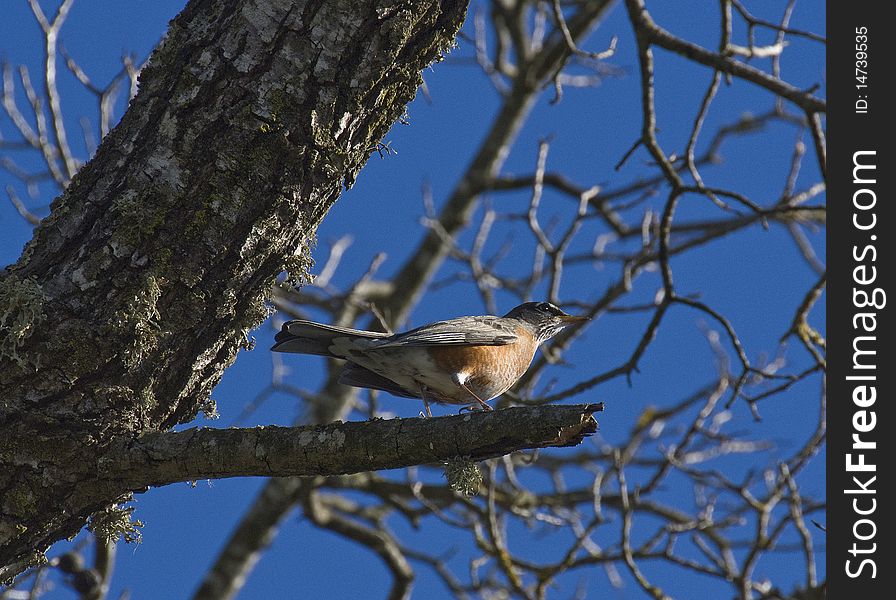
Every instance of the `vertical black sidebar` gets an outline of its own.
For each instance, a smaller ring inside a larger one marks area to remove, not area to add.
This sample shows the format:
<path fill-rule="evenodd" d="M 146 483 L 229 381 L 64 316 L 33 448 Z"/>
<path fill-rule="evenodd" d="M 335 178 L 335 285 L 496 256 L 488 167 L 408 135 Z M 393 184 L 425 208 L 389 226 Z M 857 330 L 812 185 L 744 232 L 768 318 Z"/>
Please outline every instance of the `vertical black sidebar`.
<path fill-rule="evenodd" d="M 892 352 L 893 330 L 889 307 L 896 257 L 893 250 L 894 222 L 893 214 L 896 144 L 896 92 L 896 43 L 896 29 L 889 17 L 890 3 L 861 0 L 850 2 L 828 1 L 827 38 L 828 158 L 827 163 L 828 211 L 827 263 L 829 267 L 827 302 L 828 361 L 827 538 L 826 548 L 829 598 L 883 599 L 896 597 L 896 532 L 892 526 L 896 483 L 896 437 L 893 384 L 896 367 Z"/>

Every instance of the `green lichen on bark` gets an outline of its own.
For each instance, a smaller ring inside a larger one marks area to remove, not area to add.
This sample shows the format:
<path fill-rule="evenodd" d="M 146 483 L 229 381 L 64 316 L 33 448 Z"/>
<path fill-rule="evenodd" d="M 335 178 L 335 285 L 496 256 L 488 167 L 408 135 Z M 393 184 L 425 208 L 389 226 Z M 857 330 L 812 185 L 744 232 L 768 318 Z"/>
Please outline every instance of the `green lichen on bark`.
<path fill-rule="evenodd" d="M 483 476 L 476 462 L 473 461 L 468 457 L 456 457 L 447 461 L 444 468 L 444 473 L 450 488 L 455 491 L 465 495 L 471 497 L 477 494 L 483 482 Z"/>
<path fill-rule="evenodd" d="M 213 398 L 209 397 L 199 404 L 199 409 L 208 420 L 217 420 L 220 416 L 217 409 L 217 403 Z"/>
<path fill-rule="evenodd" d="M 309 284 L 313 281 L 314 276 L 311 272 L 314 263 L 311 253 L 314 244 L 312 239 L 307 242 L 302 244 L 292 256 L 287 257 L 282 268 L 286 275 L 284 283 L 291 287 L 296 288 Z"/>
<path fill-rule="evenodd" d="M 122 359 L 128 368 L 136 367 L 144 357 L 157 347 L 159 327 L 157 321 L 160 317 L 157 306 L 158 301 L 162 294 L 162 287 L 165 283 L 164 279 L 149 274 L 144 278 L 143 285 L 139 286 L 135 294 L 115 316 L 113 320 L 113 327 L 119 335 L 125 335 L 133 340 L 122 354 Z"/>
<path fill-rule="evenodd" d="M 92 515 L 89 520 L 88 528 L 97 538 L 101 543 L 116 543 L 122 536 L 127 543 L 139 543 L 142 539 L 142 535 L 139 529 L 145 525 L 139 520 L 131 520 L 135 507 L 122 507 L 118 504 L 112 504 L 107 508 Z"/>
<path fill-rule="evenodd" d="M 42 290 L 35 278 L 21 279 L 14 275 L 9 275 L 0 281 L 0 359 L 7 358 L 12 360 L 21 368 L 26 368 L 30 362 L 18 354 L 18 350 L 42 323 L 46 317 L 42 310 L 46 299 Z M 36 368 L 36 363 L 30 366 Z"/>
<path fill-rule="evenodd" d="M 19 486 L 11 489 L 6 495 L 3 501 L 4 512 L 17 517 L 26 517 L 32 515 L 37 511 L 38 503 L 37 499 L 31 489 L 23 486 Z"/>
<path fill-rule="evenodd" d="M 30 554 L 27 557 L 22 563 L 22 570 L 24 570 L 47 565 L 49 562 L 45 553 L 40 551 L 35 551 Z M 0 578 L 0 586 L 12 586 L 15 581 L 14 575 L 7 578 Z"/>
<path fill-rule="evenodd" d="M 148 186 L 146 190 L 138 194 L 134 193 L 125 194 L 116 201 L 113 209 L 118 217 L 116 223 L 117 227 L 113 233 L 113 240 L 131 249 L 136 248 L 139 243 L 151 237 L 158 227 L 165 222 L 168 194 Z"/>

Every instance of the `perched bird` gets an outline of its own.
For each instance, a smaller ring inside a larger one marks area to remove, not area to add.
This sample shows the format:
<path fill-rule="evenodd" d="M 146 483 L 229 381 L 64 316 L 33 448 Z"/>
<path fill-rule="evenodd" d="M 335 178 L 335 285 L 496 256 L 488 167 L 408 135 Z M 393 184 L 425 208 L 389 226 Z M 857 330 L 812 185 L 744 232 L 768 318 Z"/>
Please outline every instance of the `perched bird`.
<path fill-rule="evenodd" d="M 304 320 L 287 321 L 276 336 L 272 351 L 319 355 L 346 360 L 338 382 L 346 385 L 385 391 L 397 396 L 423 399 L 427 415 L 431 416 L 429 401 L 461 405 L 478 404 L 483 410 L 492 410 L 486 401 L 503 394 L 525 373 L 539 345 L 566 327 L 588 318 L 569 315 L 549 302 L 528 302 L 518 306 L 503 316 L 468 316 L 433 323 L 394 335 L 327 325 Z"/>

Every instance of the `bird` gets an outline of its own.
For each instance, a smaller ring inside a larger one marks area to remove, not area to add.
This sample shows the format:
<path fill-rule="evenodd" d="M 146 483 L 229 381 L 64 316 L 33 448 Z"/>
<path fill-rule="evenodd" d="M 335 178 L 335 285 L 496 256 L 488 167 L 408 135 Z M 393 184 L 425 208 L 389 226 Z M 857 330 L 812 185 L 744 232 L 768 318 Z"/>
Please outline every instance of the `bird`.
<path fill-rule="evenodd" d="M 432 416 L 430 402 L 493 410 L 487 401 L 501 395 L 517 382 L 527 370 L 539 345 L 567 327 L 589 319 L 568 314 L 550 302 L 525 302 L 502 316 L 466 316 L 432 323 L 398 334 L 368 331 L 319 323 L 307 320 L 286 321 L 276 336 L 271 351 L 316 355 L 345 360 L 338 381 L 345 385 L 384 391 L 399 397 L 423 399 L 427 417 Z"/>

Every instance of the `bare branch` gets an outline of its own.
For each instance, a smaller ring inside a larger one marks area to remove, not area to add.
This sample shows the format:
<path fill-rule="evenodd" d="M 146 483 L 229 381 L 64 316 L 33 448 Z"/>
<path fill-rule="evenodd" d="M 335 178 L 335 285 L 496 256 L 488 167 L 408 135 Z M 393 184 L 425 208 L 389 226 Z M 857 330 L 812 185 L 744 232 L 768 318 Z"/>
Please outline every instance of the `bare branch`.
<path fill-rule="evenodd" d="M 457 456 L 468 456 L 473 460 L 480 460 L 524 449 L 575 445 L 597 428 L 592 413 L 602 410 L 602 405 L 559 406 L 523 408 L 433 418 L 379 420 L 299 427 L 262 427 L 247 429 L 194 429 L 173 433 L 150 433 L 112 449 L 100 460 L 98 477 L 130 490 L 200 479 L 245 476 L 290 476 L 329 475 L 371 470 L 389 469 L 441 461 Z"/>
<path fill-rule="evenodd" d="M 826 105 L 824 101 L 760 70 L 740 62 L 713 52 L 677 37 L 664 30 L 653 21 L 646 9 L 642 0 L 626 0 L 630 17 L 639 34 L 644 36 L 649 42 L 720 71 L 743 79 L 761 86 L 778 96 L 792 102 L 806 111 L 813 114 L 826 111 Z"/>

